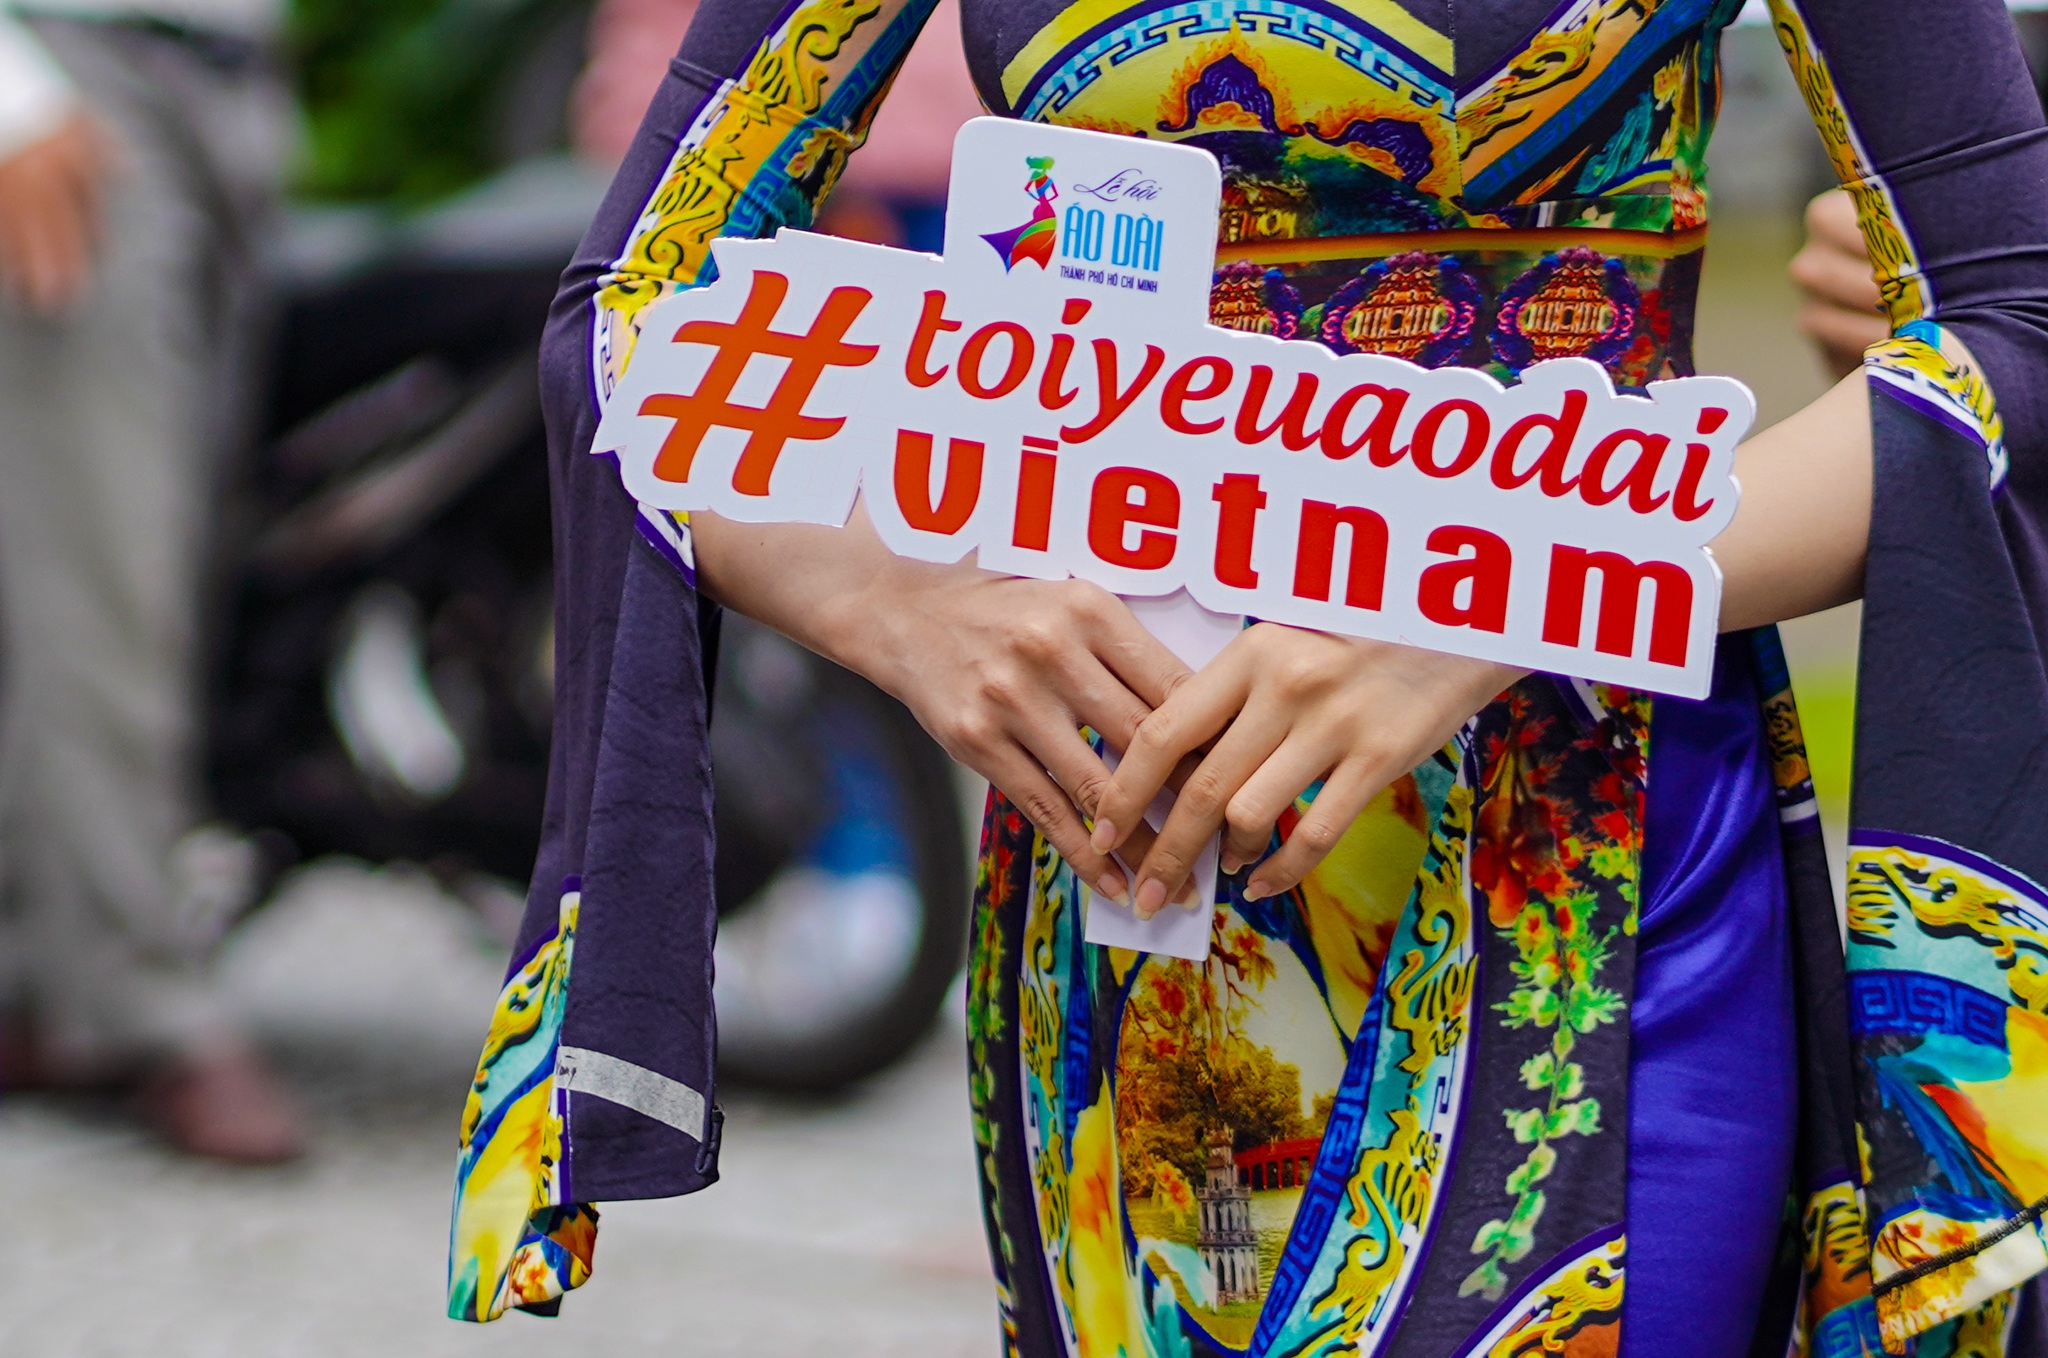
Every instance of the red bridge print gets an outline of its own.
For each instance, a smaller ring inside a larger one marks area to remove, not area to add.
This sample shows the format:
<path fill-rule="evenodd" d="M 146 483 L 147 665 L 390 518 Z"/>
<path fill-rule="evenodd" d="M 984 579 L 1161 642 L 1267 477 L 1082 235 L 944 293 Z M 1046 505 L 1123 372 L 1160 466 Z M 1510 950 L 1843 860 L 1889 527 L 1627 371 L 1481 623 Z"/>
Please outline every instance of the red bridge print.
<path fill-rule="evenodd" d="M 1233 1157 L 1241 1182 L 1254 1189 L 1268 1189 L 1303 1186 L 1320 1146 L 1320 1138 L 1308 1137 L 1269 1143 L 1237 1153 Z"/>

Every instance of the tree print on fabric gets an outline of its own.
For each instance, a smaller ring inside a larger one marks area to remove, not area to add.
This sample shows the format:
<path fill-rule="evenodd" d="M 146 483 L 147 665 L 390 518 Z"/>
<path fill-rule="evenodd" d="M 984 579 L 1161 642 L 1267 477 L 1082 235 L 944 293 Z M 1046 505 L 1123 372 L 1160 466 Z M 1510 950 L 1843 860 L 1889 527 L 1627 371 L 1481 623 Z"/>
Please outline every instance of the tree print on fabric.
<path fill-rule="evenodd" d="M 1323 1125 L 1303 1116 L 1300 1069 L 1244 1035 L 1245 1012 L 1275 971 L 1267 940 L 1249 927 L 1219 913 L 1210 956 L 1204 964 L 1176 960 L 1145 969 L 1125 1007 L 1118 1061 L 1118 1145 L 1127 1197 L 1160 1196 L 1172 1202 L 1202 1178 L 1209 1136 L 1228 1130 L 1234 1151 L 1319 1134 Z M 1326 1110 L 1330 1095 L 1318 1098 Z"/>

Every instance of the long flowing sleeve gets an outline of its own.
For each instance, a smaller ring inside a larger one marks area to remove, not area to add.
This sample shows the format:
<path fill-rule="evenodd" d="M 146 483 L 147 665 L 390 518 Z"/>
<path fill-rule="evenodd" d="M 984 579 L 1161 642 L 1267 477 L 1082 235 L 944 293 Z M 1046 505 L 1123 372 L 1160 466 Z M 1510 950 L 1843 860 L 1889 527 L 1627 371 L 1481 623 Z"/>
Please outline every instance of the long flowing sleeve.
<path fill-rule="evenodd" d="M 608 461 L 589 452 L 605 399 L 623 373 L 647 307 L 672 291 L 710 282 L 712 239 L 807 226 L 865 131 L 934 0 L 705 0 L 559 290 L 543 346 L 541 374 L 554 499 L 557 606 L 555 727 L 545 825 L 519 941 L 463 1114 L 450 1247 L 450 1315 L 486 1321 L 513 1307 L 550 1313 L 591 1271 L 598 1201 L 690 1193 L 716 1180 L 719 1118 L 714 1095 L 712 788 L 706 727 L 717 612 L 696 594 L 688 522 L 636 506 Z"/>
<path fill-rule="evenodd" d="M 2048 890 L 2048 482 L 2048 132 L 2010 20 L 1999 0 L 1771 0 L 1775 27 L 1840 178 L 1855 199 L 1894 332 L 1867 355 L 1876 485 L 1866 581 L 1848 890 L 1847 1026 L 1857 1110 L 1840 1193 L 1810 1209 L 1808 1317 L 1819 1353 L 1911 1352 L 1913 1338 L 1945 1325 L 1993 1324 L 2021 1285 L 2048 1266 Z"/>

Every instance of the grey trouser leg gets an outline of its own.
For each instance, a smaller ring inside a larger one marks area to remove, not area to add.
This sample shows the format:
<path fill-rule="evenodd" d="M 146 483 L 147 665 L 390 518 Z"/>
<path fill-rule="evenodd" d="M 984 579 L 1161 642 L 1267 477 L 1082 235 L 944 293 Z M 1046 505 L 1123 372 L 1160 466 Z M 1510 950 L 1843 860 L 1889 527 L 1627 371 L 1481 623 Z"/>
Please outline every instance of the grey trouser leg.
<path fill-rule="evenodd" d="M 219 459 L 237 431 L 250 315 L 247 240 L 270 199 L 290 118 L 269 75 L 212 65 L 174 40 L 66 20 L 36 26 L 120 141 L 123 164 L 108 200 L 102 264 L 91 297 L 73 315 L 49 322 L 0 307 L 0 625 L 5 635 L 0 699 L 0 861 L 10 898 L 13 982 L 56 1056 L 86 1069 L 218 1042 L 231 1032 L 210 979 L 211 931 L 180 918 L 167 857 L 197 816 L 198 638 L 202 570 Z"/>

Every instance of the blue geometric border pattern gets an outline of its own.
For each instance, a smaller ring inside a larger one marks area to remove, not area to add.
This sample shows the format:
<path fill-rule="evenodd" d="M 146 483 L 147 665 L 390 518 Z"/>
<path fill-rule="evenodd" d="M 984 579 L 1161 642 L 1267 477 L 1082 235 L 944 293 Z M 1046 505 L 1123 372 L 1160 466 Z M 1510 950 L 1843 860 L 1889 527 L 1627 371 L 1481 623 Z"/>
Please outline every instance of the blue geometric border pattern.
<path fill-rule="evenodd" d="M 1138 55 L 1173 41 L 1241 29 L 1319 49 L 1387 89 L 1405 93 L 1418 108 L 1450 110 L 1454 98 L 1446 74 L 1367 27 L 1338 7 L 1294 0 L 1183 0 L 1154 7 L 1137 19 L 1126 14 L 1084 34 L 1038 72 L 1013 101 L 1017 117 L 1041 122 L 1064 108 L 1105 73 Z"/>

